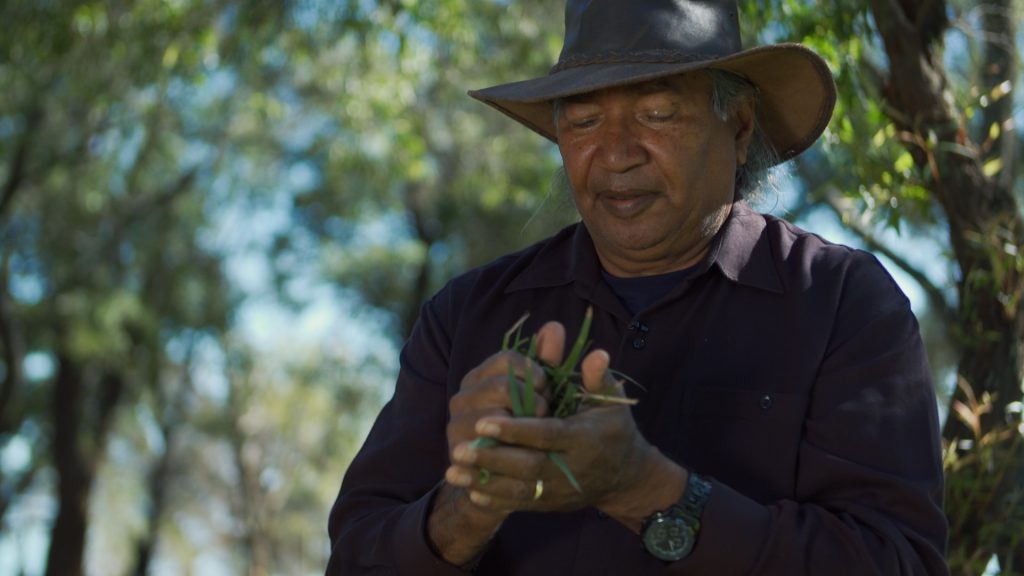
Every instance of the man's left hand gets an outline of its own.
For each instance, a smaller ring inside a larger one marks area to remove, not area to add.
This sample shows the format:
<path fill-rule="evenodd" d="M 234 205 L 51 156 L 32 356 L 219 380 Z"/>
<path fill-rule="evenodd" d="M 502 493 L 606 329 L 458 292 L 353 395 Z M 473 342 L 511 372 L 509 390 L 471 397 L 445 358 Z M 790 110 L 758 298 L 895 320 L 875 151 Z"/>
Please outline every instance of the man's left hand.
<path fill-rule="evenodd" d="M 477 422 L 476 431 L 479 435 L 496 439 L 501 444 L 485 448 L 475 448 L 466 442 L 454 449 L 454 467 L 466 469 L 461 477 L 469 480 L 470 497 L 478 506 L 511 512 L 519 510 L 568 511 L 590 506 L 604 511 L 635 531 L 639 531 L 641 520 L 654 511 L 666 508 L 679 498 L 685 485 L 686 472 L 647 442 L 637 429 L 628 406 L 617 404 L 584 407 L 577 414 L 564 418 L 534 418 L 486 417 Z M 608 371 L 610 357 L 604 350 L 594 350 L 583 359 L 581 369 L 584 388 L 590 393 L 625 397 L 621 382 L 614 379 Z M 577 491 L 549 456 L 549 451 L 560 454 L 583 490 Z"/>

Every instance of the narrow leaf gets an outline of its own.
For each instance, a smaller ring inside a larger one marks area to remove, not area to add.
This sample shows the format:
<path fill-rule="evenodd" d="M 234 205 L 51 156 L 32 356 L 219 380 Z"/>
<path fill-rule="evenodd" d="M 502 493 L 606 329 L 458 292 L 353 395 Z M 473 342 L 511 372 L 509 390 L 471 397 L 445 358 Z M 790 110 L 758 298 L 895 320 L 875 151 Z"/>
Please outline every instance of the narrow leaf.
<path fill-rule="evenodd" d="M 569 354 L 560 368 L 571 370 L 576 366 L 587 344 L 589 332 L 592 320 L 592 307 L 588 306 L 584 318 L 580 331 Z"/>
<path fill-rule="evenodd" d="M 582 489 L 581 487 L 566 463 L 559 453 L 553 452 L 548 452 L 548 455 L 552 462 L 559 468 L 576 491 L 582 494 Z"/>
<path fill-rule="evenodd" d="M 508 368 L 507 383 L 508 392 L 514 416 L 519 417 L 525 415 L 518 383 L 515 378 L 513 368 L 510 364 Z"/>
<path fill-rule="evenodd" d="M 514 325 L 505 332 L 502 344 L 502 350 L 509 350 L 518 348 L 520 340 L 522 327 L 529 316 L 529 313 L 526 313 L 520 317 Z M 516 344 L 512 349 L 509 345 L 510 341 L 514 336 Z"/>
<path fill-rule="evenodd" d="M 525 375 L 525 385 L 522 391 L 522 404 L 523 412 L 522 416 L 533 417 L 535 414 L 534 389 L 534 376 L 533 371 L 528 368 Z"/>

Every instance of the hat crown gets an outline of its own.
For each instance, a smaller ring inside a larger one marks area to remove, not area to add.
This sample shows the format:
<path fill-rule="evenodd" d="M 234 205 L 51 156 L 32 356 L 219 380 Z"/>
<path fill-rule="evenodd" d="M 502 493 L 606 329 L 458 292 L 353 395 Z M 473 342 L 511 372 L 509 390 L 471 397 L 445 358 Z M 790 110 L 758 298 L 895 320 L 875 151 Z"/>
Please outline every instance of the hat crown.
<path fill-rule="evenodd" d="M 671 53 L 680 56 L 696 58 L 717 58 L 742 51 L 737 8 L 735 0 L 567 0 L 565 12 L 565 35 L 563 47 L 556 70 L 592 62 L 604 55 L 614 54 L 620 56 L 634 54 L 641 59 L 646 55 Z"/>

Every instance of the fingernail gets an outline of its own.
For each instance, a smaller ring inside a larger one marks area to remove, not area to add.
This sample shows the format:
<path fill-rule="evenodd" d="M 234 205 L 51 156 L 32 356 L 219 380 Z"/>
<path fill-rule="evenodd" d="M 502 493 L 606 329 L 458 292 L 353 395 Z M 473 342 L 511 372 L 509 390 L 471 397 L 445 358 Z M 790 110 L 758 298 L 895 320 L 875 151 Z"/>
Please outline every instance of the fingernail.
<path fill-rule="evenodd" d="M 479 435 L 484 436 L 495 437 L 500 434 L 500 427 L 495 423 L 488 421 L 479 421 L 476 426 L 476 431 Z"/>
<path fill-rule="evenodd" d="M 453 467 L 448 467 L 445 477 L 447 482 L 455 486 L 466 487 L 470 485 L 472 479 L 470 475 Z"/>
<path fill-rule="evenodd" d="M 455 448 L 454 457 L 459 462 L 471 464 L 476 461 L 476 451 L 466 444 L 461 444 Z"/>
<path fill-rule="evenodd" d="M 470 491 L 469 495 L 472 502 L 478 505 L 483 506 L 488 506 L 491 502 L 491 498 L 486 495 L 476 491 Z"/>

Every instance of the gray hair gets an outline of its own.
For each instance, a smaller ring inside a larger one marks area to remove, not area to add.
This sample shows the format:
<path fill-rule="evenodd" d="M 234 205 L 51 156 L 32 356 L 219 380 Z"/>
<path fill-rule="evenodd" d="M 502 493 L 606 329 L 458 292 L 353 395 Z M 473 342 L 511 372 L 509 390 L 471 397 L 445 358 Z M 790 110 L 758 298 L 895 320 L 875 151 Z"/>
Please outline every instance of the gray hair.
<path fill-rule="evenodd" d="M 755 113 L 753 133 L 748 147 L 746 162 L 736 167 L 735 184 L 735 194 L 742 199 L 751 199 L 766 189 L 773 189 L 774 185 L 771 170 L 779 161 L 778 153 L 769 141 L 757 121 Z M 724 121 L 728 120 L 736 103 L 743 100 L 751 100 L 756 111 L 758 96 L 758 88 L 743 77 L 728 71 L 716 69 L 705 70 L 712 81 L 712 105 L 717 116 Z"/>
<path fill-rule="evenodd" d="M 735 183 L 735 194 L 742 199 L 752 200 L 763 191 L 774 189 L 775 184 L 772 175 L 771 168 L 779 163 L 779 156 L 758 123 L 755 116 L 755 127 L 748 147 L 746 163 L 736 166 Z M 758 88 L 743 77 L 728 71 L 716 69 L 705 69 L 712 82 L 712 103 L 715 114 L 723 121 L 728 121 L 737 102 L 749 99 L 757 110 Z M 556 128 L 563 101 L 558 98 L 551 103 Z M 564 180 L 567 185 L 567 179 L 562 168 L 559 178 Z"/>

